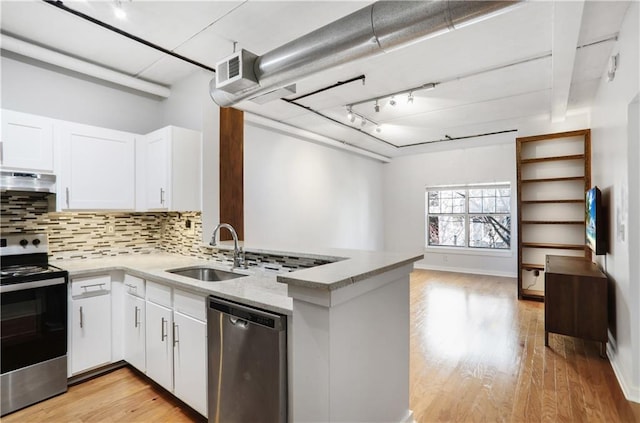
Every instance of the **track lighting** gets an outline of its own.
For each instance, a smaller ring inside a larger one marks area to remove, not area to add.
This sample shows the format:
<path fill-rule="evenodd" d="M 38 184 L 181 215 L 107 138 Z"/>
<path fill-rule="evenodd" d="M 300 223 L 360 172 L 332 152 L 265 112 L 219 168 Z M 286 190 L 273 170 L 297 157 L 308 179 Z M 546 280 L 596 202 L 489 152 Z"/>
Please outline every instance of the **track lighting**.
<path fill-rule="evenodd" d="M 414 99 L 413 94 L 411 91 L 408 96 L 407 103 L 409 104 L 413 104 Z"/>
<path fill-rule="evenodd" d="M 362 117 L 361 118 L 361 127 L 364 127 L 365 126 L 367 121 L 366 122 L 366 118 Z"/>
<path fill-rule="evenodd" d="M 377 99 L 375 102 L 374 109 L 374 110 L 376 113 L 380 111 L 380 107 Z"/>
<path fill-rule="evenodd" d="M 380 125 L 377 125 L 375 129 L 376 132 L 378 133 L 382 132 L 382 129 Z"/>
<path fill-rule="evenodd" d="M 347 116 L 348 119 L 352 124 L 355 120 L 355 116 L 353 112 L 351 107 L 348 107 L 348 111 Z"/>
<path fill-rule="evenodd" d="M 394 96 L 392 96 L 389 103 L 391 106 L 395 106 L 396 105 L 396 101 Z"/>

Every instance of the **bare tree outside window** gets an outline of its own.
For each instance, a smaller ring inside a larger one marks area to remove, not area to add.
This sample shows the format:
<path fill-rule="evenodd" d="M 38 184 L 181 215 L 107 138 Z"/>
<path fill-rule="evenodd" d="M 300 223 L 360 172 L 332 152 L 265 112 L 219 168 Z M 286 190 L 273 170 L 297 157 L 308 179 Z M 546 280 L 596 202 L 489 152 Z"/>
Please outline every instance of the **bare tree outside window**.
<path fill-rule="evenodd" d="M 511 241 L 511 192 L 509 184 L 498 184 L 470 187 L 465 187 L 461 189 L 427 189 L 426 194 L 427 227 L 426 246 L 442 246 L 496 249 L 509 249 Z"/>

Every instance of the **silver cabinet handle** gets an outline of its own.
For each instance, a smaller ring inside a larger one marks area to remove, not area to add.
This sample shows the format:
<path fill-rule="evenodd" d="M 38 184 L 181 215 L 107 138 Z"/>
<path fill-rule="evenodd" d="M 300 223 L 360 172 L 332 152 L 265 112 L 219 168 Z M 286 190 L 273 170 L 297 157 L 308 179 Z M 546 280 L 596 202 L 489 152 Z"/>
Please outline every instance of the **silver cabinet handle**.
<path fill-rule="evenodd" d="M 80 328 L 83 328 L 83 308 L 81 305 L 79 309 L 80 321 Z"/>
<path fill-rule="evenodd" d="M 169 322 L 163 317 L 161 319 L 161 339 L 162 343 L 167 337 L 167 335 L 165 332 L 165 324 Z"/>
<path fill-rule="evenodd" d="M 165 192 L 163 188 L 160 188 L 160 203 L 163 204 L 164 204 L 165 200 L 164 198 L 164 194 Z"/>
<path fill-rule="evenodd" d="M 140 324 L 139 317 L 139 313 L 140 309 L 136 306 L 135 305 L 134 316 L 134 328 L 138 328 L 138 327 Z"/>
<path fill-rule="evenodd" d="M 137 286 L 132 284 L 125 284 L 125 286 L 133 290 L 137 290 Z"/>
<path fill-rule="evenodd" d="M 70 207 L 70 192 L 69 187 L 66 187 L 65 189 L 66 199 L 66 203 L 67 207 Z"/>
<path fill-rule="evenodd" d="M 175 347 L 178 342 L 179 342 L 178 335 L 179 325 L 173 323 L 173 346 Z"/>
<path fill-rule="evenodd" d="M 81 288 L 86 290 L 88 288 L 97 287 L 101 287 L 105 285 L 105 283 L 95 283 L 97 284 L 82 285 Z"/>

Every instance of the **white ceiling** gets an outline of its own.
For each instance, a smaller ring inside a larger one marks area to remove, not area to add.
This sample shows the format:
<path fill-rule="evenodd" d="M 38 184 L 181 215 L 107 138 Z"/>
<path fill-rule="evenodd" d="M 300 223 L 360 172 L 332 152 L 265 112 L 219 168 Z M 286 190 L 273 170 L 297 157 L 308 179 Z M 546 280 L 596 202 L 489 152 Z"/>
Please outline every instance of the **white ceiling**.
<path fill-rule="evenodd" d="M 392 52 L 345 64 L 297 82 L 297 96 L 364 74 L 367 83 L 353 82 L 298 101 L 341 124 L 281 100 L 261 105 L 246 101 L 236 107 L 388 156 L 395 156 L 417 151 L 411 144 L 517 129 L 521 122 L 543 116 L 550 119 L 553 102 L 565 100 L 567 110 L 589 108 L 605 69 L 629 2 L 603 1 L 585 1 L 581 21 L 576 21 L 574 30 L 568 30 L 577 5 L 560 2 L 541 1 L 525 3 L 500 15 Z M 372 2 L 336 1 L 121 1 L 128 15 L 126 20 L 118 20 L 113 13 L 114 1 L 78 1 L 63 2 L 69 7 L 186 57 L 213 68 L 216 62 L 232 53 L 234 40 L 242 48 L 260 55 L 361 8 Z M 0 26 L 2 33 L 142 79 L 169 86 L 195 71 L 197 67 L 91 23 L 42 1 L 2 1 Z M 398 96 L 395 108 L 388 105 L 388 99 L 380 101 L 381 110 L 376 114 L 373 101 L 355 106 L 352 110 L 382 125 L 382 133 L 375 133 L 372 125 L 351 124 L 346 117 L 346 105 L 432 82 L 438 84 L 434 90 L 414 92 L 414 104 L 407 104 L 407 95 Z M 556 86 L 563 72 L 570 81 L 567 94 Z M 554 31 L 554 22 L 566 31 Z M 567 51 L 576 54 L 573 61 Z"/>

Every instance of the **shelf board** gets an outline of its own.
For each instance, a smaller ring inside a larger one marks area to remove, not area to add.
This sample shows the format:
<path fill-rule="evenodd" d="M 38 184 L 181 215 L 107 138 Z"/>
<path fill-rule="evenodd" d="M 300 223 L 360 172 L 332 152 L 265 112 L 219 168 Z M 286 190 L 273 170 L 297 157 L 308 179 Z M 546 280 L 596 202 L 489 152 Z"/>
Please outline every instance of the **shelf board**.
<path fill-rule="evenodd" d="M 524 183 L 528 183 L 549 182 L 570 181 L 580 181 L 585 180 L 585 176 L 574 176 L 572 177 L 563 177 L 551 178 L 529 179 L 523 179 L 519 182 Z"/>
<path fill-rule="evenodd" d="M 543 302 L 544 300 L 544 293 L 541 291 L 536 291 L 532 290 L 522 289 L 522 299 L 528 300 L 539 301 Z"/>
<path fill-rule="evenodd" d="M 551 204 L 558 203 L 556 204 L 569 203 L 583 203 L 586 201 L 583 199 L 558 199 L 556 200 L 523 200 L 522 199 L 521 204 Z"/>
<path fill-rule="evenodd" d="M 538 163 L 542 162 L 559 161 L 577 160 L 581 160 L 585 159 L 585 154 L 578 154 L 576 155 L 554 156 L 546 157 L 523 159 L 521 160 L 521 164 Z"/>
<path fill-rule="evenodd" d="M 535 220 L 524 220 L 520 222 L 523 224 L 561 224 L 566 225 L 564 224 L 573 225 L 584 225 L 584 221 L 555 221 Z"/>
<path fill-rule="evenodd" d="M 522 242 L 521 245 L 526 248 L 540 248 L 553 249 L 576 250 L 584 250 L 586 246 L 581 244 L 570 244 L 548 243 L 540 243 L 526 242 Z"/>
<path fill-rule="evenodd" d="M 527 270 L 544 270 L 545 267 L 544 264 L 526 263 L 522 263 L 521 266 L 522 269 Z"/>

